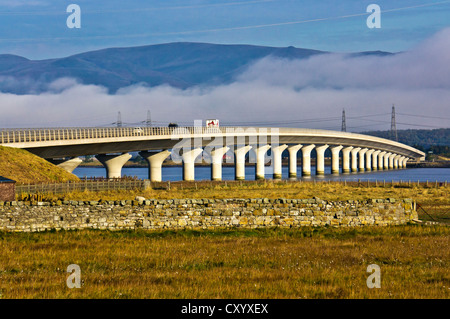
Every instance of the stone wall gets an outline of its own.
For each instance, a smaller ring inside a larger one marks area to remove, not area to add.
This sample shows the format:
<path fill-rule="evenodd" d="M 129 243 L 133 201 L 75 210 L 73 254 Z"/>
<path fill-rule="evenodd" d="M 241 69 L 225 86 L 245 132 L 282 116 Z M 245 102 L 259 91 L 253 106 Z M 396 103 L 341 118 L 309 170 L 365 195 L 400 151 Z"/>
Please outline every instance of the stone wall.
<path fill-rule="evenodd" d="M 140 198 L 140 200 L 104 201 L 99 202 L 93 201 L 21 202 L 0 202 L 0 230 L 21 232 L 69 229 L 107 229 L 111 230 L 134 229 L 160 230 L 165 229 L 197 229 L 274 227 L 331 226 L 396 225 L 403 224 L 417 218 L 414 201 L 407 199 L 402 200 L 388 199 L 374 199 L 363 201 L 353 201 L 329 202 L 317 198 L 309 199 L 269 199 L 265 198 L 255 199 L 196 199 L 148 200 Z"/>
<path fill-rule="evenodd" d="M 0 200 L 5 201 L 11 201 L 15 199 L 15 182 L 5 182 L 1 180 L 1 176 L 0 179 Z"/>

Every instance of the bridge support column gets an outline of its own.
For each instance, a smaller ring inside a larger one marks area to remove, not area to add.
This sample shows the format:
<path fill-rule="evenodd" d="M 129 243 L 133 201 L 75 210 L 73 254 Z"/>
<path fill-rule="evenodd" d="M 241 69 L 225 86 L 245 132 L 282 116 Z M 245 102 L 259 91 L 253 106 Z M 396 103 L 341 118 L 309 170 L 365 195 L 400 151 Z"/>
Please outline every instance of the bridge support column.
<path fill-rule="evenodd" d="M 143 151 L 139 152 L 139 155 L 144 158 L 147 162 L 149 167 L 149 171 L 148 172 L 150 181 L 155 182 L 161 182 L 162 180 L 162 164 L 164 161 L 171 153 L 168 149 L 163 151 Z"/>
<path fill-rule="evenodd" d="M 389 152 L 390 153 L 386 153 L 384 156 L 384 162 L 383 160 L 384 164 L 383 162 L 384 168 L 384 170 L 389 170 L 389 157 L 393 154 Z"/>
<path fill-rule="evenodd" d="M 381 151 L 380 150 L 376 150 L 372 155 L 372 167 L 373 171 L 377 171 L 378 169 L 378 156 Z"/>
<path fill-rule="evenodd" d="M 403 163 L 403 167 L 406 168 L 407 168 L 407 163 L 409 159 L 410 158 L 405 157 Z"/>
<path fill-rule="evenodd" d="M 386 152 L 382 151 L 384 152 L 380 152 L 378 156 L 378 168 L 379 170 L 383 170 L 384 168 L 384 157 L 386 154 Z"/>
<path fill-rule="evenodd" d="M 273 174 L 273 179 L 281 179 L 282 177 L 282 154 L 283 152 L 287 147 L 286 143 L 278 146 L 272 147 L 272 151 L 273 169 L 274 169 Z"/>
<path fill-rule="evenodd" d="M 311 175 L 311 157 L 310 159 L 311 152 L 314 148 L 315 146 L 316 145 L 312 144 L 302 148 L 302 177 L 312 176 Z"/>
<path fill-rule="evenodd" d="M 121 178 L 121 170 L 123 166 L 132 156 L 132 155 L 128 153 L 123 153 L 125 154 L 117 155 L 110 155 L 102 154 L 96 155 L 96 157 L 103 165 L 106 169 L 107 173 L 107 178 L 111 179 L 112 178 Z"/>
<path fill-rule="evenodd" d="M 365 148 L 359 151 L 359 170 L 360 172 L 364 172 L 365 170 L 365 155 L 368 150 L 369 149 Z"/>
<path fill-rule="evenodd" d="M 270 149 L 270 145 L 262 145 L 264 146 L 260 146 L 255 149 L 256 157 L 256 167 L 255 178 L 256 180 L 260 180 L 265 179 L 265 158 L 266 152 Z"/>
<path fill-rule="evenodd" d="M 402 162 L 404 158 L 404 156 L 399 156 L 398 161 L 398 168 L 401 169 L 403 168 L 403 162 Z"/>
<path fill-rule="evenodd" d="M 405 157 L 403 160 L 403 164 L 402 162 L 403 166 L 403 168 L 407 168 L 407 164 L 408 160 L 410 159 Z"/>
<path fill-rule="evenodd" d="M 366 152 L 366 163 L 365 161 L 366 166 L 365 168 L 367 172 L 372 170 L 372 155 L 375 151 L 376 150 L 371 149 Z"/>
<path fill-rule="evenodd" d="M 76 157 L 68 160 L 62 159 L 61 160 L 57 159 L 47 159 L 49 162 L 61 168 L 70 173 L 71 173 L 75 170 L 74 169 L 78 167 L 81 162 L 82 164 L 82 159 Z"/>
<path fill-rule="evenodd" d="M 343 153 L 342 160 L 342 164 L 343 170 L 342 168 L 343 173 L 350 173 L 350 153 L 353 148 L 354 147 L 350 146 L 342 149 L 342 155 Z"/>
<path fill-rule="evenodd" d="M 341 145 L 339 146 L 337 146 L 331 147 L 332 159 L 332 164 L 331 173 L 334 174 L 339 174 L 339 154 L 340 150 L 344 147 Z"/>
<path fill-rule="evenodd" d="M 245 157 L 247 153 L 252 147 L 253 146 L 248 145 L 244 146 L 237 146 L 234 152 L 235 154 L 235 179 L 238 180 L 245 180 Z"/>
<path fill-rule="evenodd" d="M 396 154 L 391 154 L 389 157 L 389 169 L 392 169 L 390 170 L 394 169 L 394 158 L 398 155 Z"/>
<path fill-rule="evenodd" d="M 324 156 L 325 150 L 330 146 L 326 145 L 321 145 L 323 146 L 316 147 L 316 175 L 321 175 L 321 176 L 325 174 L 325 163 Z"/>
<path fill-rule="evenodd" d="M 399 160 L 401 156 L 402 155 L 396 155 L 394 158 L 393 162 L 394 168 L 394 169 L 398 169 L 400 168 L 399 165 Z"/>
<path fill-rule="evenodd" d="M 298 150 L 300 150 L 301 149 L 303 145 L 299 144 L 298 145 L 290 146 L 288 147 L 289 157 L 289 178 L 297 178 L 297 156 Z"/>
<path fill-rule="evenodd" d="M 211 151 L 211 157 L 212 161 L 211 168 L 211 179 L 214 181 L 221 181 L 222 179 L 222 165 L 223 157 L 225 154 L 230 148 L 226 146 L 224 147 L 216 148 Z"/>
<path fill-rule="evenodd" d="M 357 159 L 357 155 L 361 148 L 355 148 L 351 150 L 351 168 L 352 172 L 358 172 Z"/>
<path fill-rule="evenodd" d="M 186 181 L 194 181 L 195 179 L 195 161 L 198 156 L 202 153 L 203 149 L 201 148 L 196 148 L 183 152 L 182 156 L 183 164 L 183 180 Z"/>

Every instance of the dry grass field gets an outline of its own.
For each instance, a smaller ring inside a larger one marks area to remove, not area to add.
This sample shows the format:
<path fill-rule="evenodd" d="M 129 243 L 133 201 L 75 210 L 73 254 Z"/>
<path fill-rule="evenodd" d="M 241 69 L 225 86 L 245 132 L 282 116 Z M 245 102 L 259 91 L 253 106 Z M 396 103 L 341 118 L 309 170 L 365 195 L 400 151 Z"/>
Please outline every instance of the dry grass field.
<path fill-rule="evenodd" d="M 238 298 L 263 299 L 294 298 L 450 298 L 450 251 L 449 242 L 450 228 L 446 226 L 428 226 L 411 225 L 392 227 L 345 229 L 329 228 L 244 230 L 159 232 L 123 231 L 119 232 L 91 231 L 50 232 L 26 234 L 1 233 L 0 248 L 2 255 L 0 263 L 0 290 L 3 298 L 171 298 L 175 299 L 194 298 Z M 80 265 L 82 287 L 69 289 L 66 285 L 67 268 L 71 264 Z M 381 288 L 367 288 L 366 281 L 368 276 L 367 267 L 372 263 L 380 266 Z"/>
<path fill-rule="evenodd" d="M 79 178 L 73 174 L 69 173 L 63 169 L 54 165 L 43 159 L 25 150 L 11 147 L 0 146 L 0 175 L 9 179 L 15 180 L 18 183 L 47 183 L 58 182 L 79 181 Z"/>
<path fill-rule="evenodd" d="M 407 225 L 403 226 L 344 228 L 257 229 L 253 230 L 183 231 L 146 232 L 142 231 L 67 231 L 36 233 L 0 233 L 0 293 L 2 298 L 170 298 L 178 299 L 205 298 L 293 299 L 304 298 L 419 298 L 448 299 L 450 295 L 450 227 L 443 225 Z M 321 184 L 301 183 L 277 184 L 269 182 L 259 185 L 227 186 L 221 185 L 182 189 L 172 185 L 170 190 L 165 189 L 96 193 L 85 192 L 60 195 L 46 195 L 48 200 L 63 199 L 94 200 L 131 199 L 138 195 L 150 198 L 259 198 L 263 197 L 308 198 L 315 196 L 326 200 L 376 198 L 412 198 L 429 210 L 430 217 L 423 213 L 422 217 L 434 218 L 436 212 L 445 221 L 450 204 L 449 187 L 359 187 L 325 183 Z M 71 264 L 80 265 L 82 287 L 70 289 L 66 286 L 67 268 Z M 381 274 L 381 288 L 368 289 L 366 282 L 369 275 L 366 268 L 371 264 L 378 264 Z"/>

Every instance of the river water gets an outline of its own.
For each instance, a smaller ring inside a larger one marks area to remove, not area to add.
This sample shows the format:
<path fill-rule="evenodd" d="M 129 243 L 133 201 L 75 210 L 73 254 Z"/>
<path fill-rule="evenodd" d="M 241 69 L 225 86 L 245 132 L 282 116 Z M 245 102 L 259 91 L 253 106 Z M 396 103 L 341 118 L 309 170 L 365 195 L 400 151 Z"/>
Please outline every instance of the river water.
<path fill-rule="evenodd" d="M 383 171 L 343 174 L 335 175 L 331 175 L 331 167 L 325 167 L 325 175 L 322 177 L 315 176 L 315 167 L 311 166 L 312 177 L 306 179 L 335 180 L 360 181 L 384 181 L 421 181 L 419 182 L 434 181 L 443 182 L 450 181 L 450 168 L 411 168 L 407 169 Z M 78 167 L 72 172 L 80 178 L 87 177 L 106 177 L 106 170 L 102 167 Z M 164 166 L 162 169 L 162 177 L 163 181 L 178 181 L 182 180 L 182 166 Z M 136 177 L 140 179 L 148 179 L 148 169 L 144 167 L 134 168 L 126 167 L 122 169 L 122 176 L 127 176 Z M 195 180 L 211 180 L 211 168 L 207 166 L 195 166 Z M 234 180 L 234 167 L 224 166 L 222 170 L 223 180 Z M 246 173 L 246 180 L 255 180 L 255 166 L 247 166 L 245 171 Z M 283 179 L 288 179 L 288 167 L 283 165 L 282 176 Z M 271 180 L 272 176 L 266 167 L 266 178 Z M 298 169 L 298 176 L 301 180 L 301 166 Z"/>

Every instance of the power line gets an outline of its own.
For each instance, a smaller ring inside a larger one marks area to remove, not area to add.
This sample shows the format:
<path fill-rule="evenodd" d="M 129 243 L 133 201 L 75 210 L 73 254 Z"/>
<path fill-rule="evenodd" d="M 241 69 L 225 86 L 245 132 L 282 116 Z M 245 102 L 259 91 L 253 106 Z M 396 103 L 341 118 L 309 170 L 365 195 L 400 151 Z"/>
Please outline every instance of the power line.
<path fill-rule="evenodd" d="M 393 140 L 398 141 L 398 136 L 396 126 L 395 111 L 395 107 L 393 104 L 392 108 L 391 123 L 391 129 L 390 133 L 392 141 Z"/>
<path fill-rule="evenodd" d="M 117 127 L 122 127 L 123 123 L 122 120 L 121 113 L 119 110 L 118 114 L 117 121 L 112 123 L 112 124 L 116 124 Z"/>
<path fill-rule="evenodd" d="M 147 119 L 145 123 L 147 127 L 151 127 L 152 125 L 151 114 L 149 109 L 147 112 Z"/>
<path fill-rule="evenodd" d="M 345 109 L 343 109 L 342 114 L 342 118 L 341 131 L 346 132 L 346 122 L 345 113 Z"/>
<path fill-rule="evenodd" d="M 439 117 L 430 116 L 424 115 L 416 115 L 404 113 L 397 113 L 397 114 L 406 116 L 417 117 L 424 118 L 439 119 L 443 119 L 450 120 L 450 118 L 446 117 L 439 116 Z"/>

